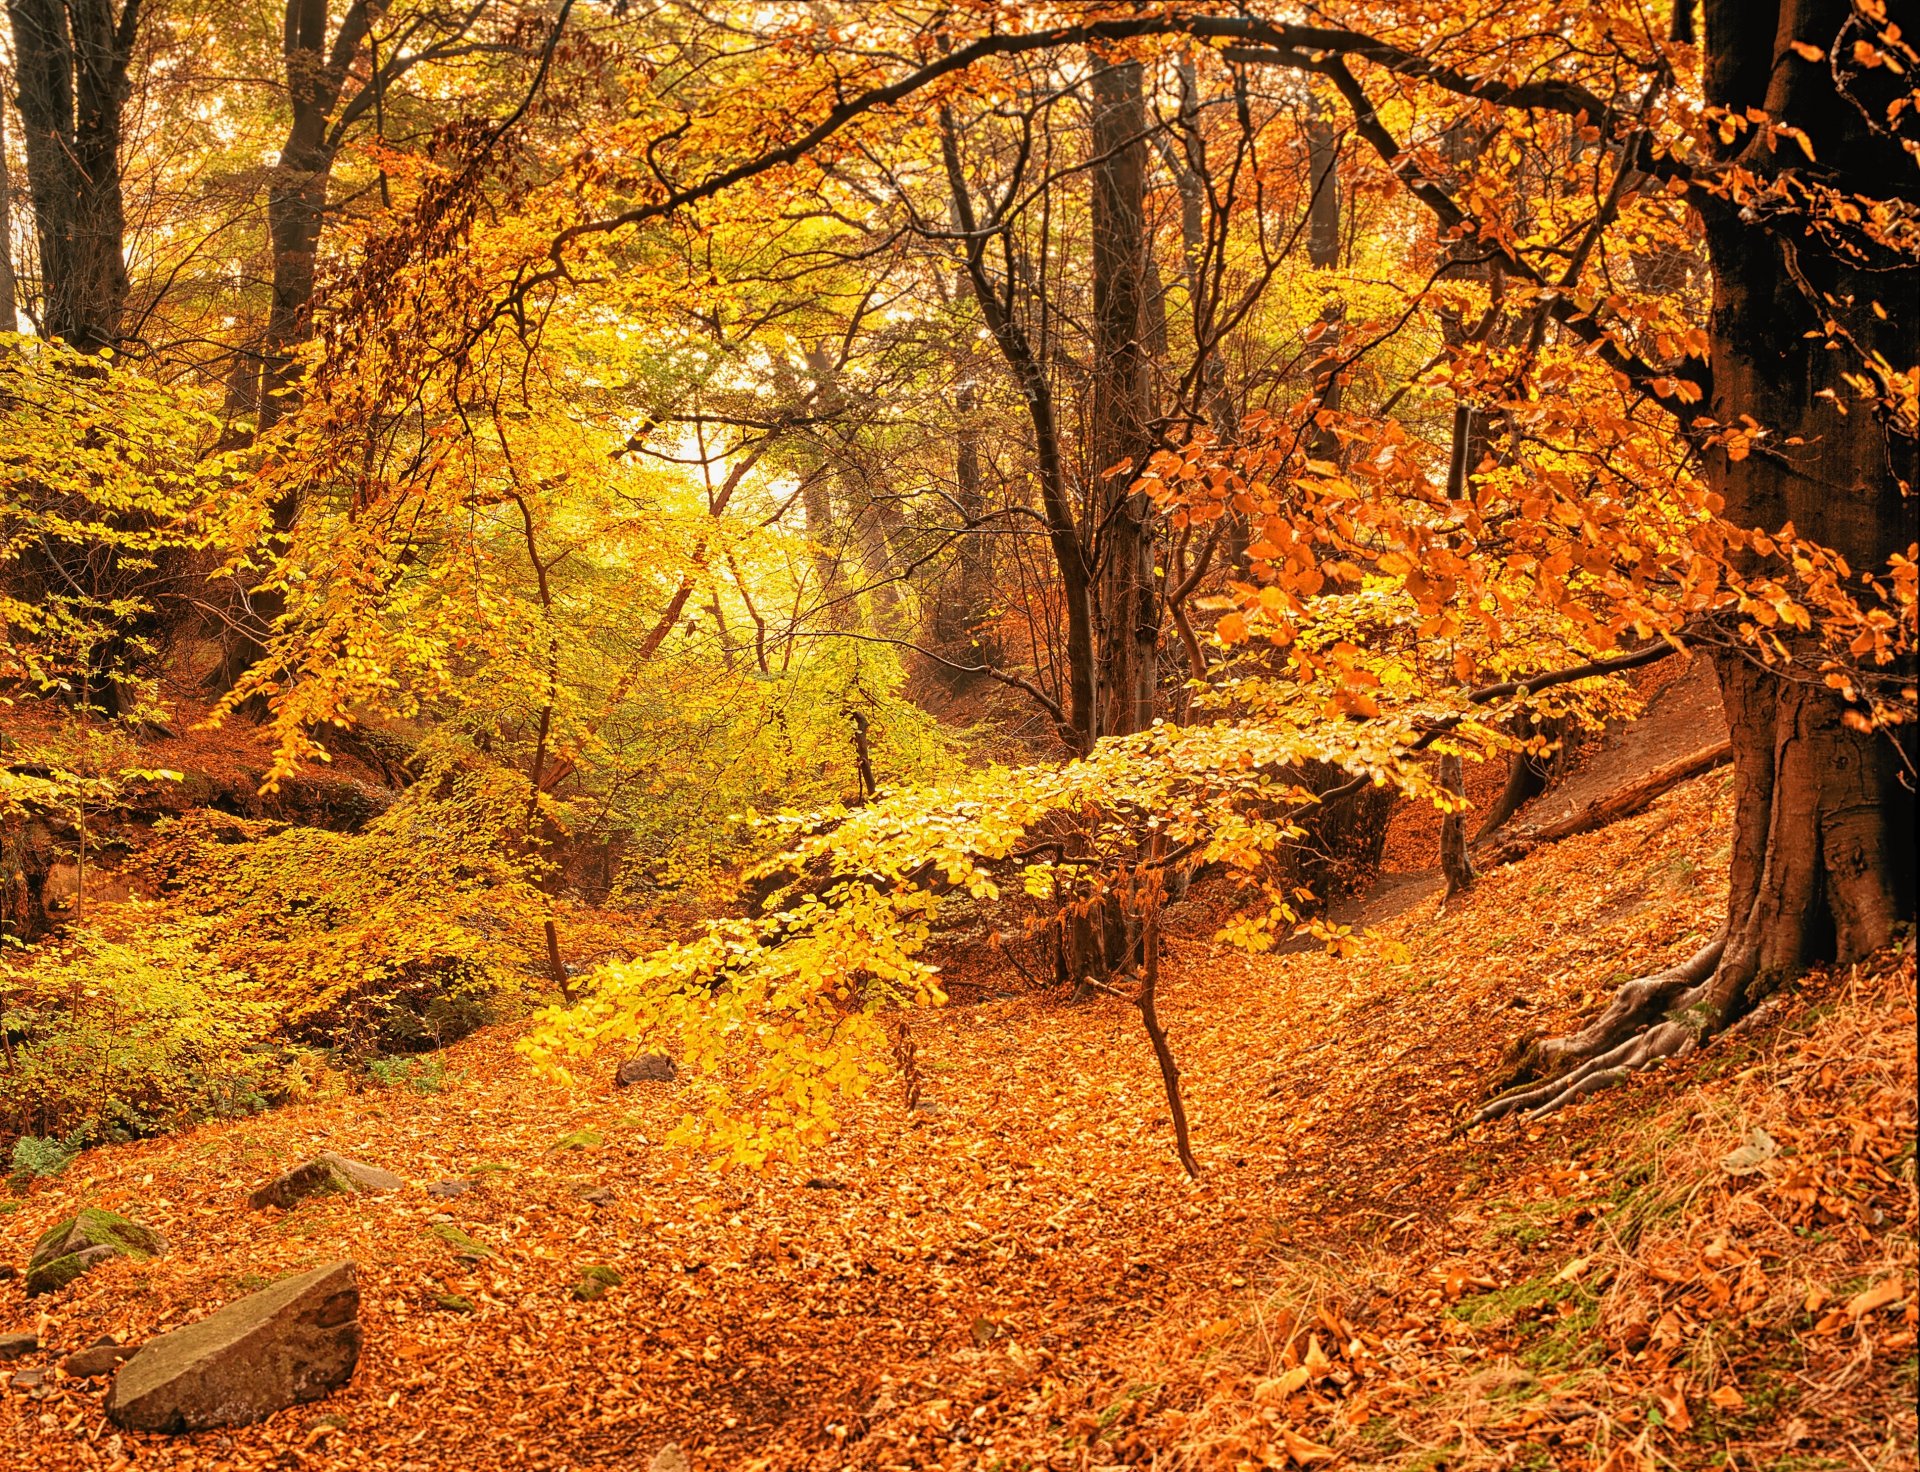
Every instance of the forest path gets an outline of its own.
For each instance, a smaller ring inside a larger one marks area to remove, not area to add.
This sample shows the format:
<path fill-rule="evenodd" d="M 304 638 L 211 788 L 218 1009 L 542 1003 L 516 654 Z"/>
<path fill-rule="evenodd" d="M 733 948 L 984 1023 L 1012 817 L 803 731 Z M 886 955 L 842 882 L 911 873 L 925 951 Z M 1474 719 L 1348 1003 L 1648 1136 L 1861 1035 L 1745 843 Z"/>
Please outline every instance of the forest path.
<path fill-rule="evenodd" d="M 265 1280 L 344 1255 L 361 1264 L 366 1351 L 348 1389 L 245 1430 L 172 1439 L 122 1436 L 104 1422 L 98 1385 L 72 1380 L 0 1402 L 0 1465 L 113 1467 L 129 1451 L 145 1466 L 644 1467 L 662 1443 L 678 1441 L 700 1469 L 861 1465 L 882 1457 L 894 1408 L 965 1396 L 1010 1407 L 1053 1374 L 1115 1362 L 1149 1322 L 1182 1302 L 1229 1296 L 1275 1247 L 1324 1250 L 1440 1216 L 1463 1178 L 1498 1172 L 1505 1131 L 1453 1140 L 1450 1127 L 1524 1026 L 1562 1027 L 1630 971 L 1688 951 L 1719 913 L 1726 772 L 1678 787 L 1643 815 L 1493 872 L 1445 917 L 1420 900 L 1344 961 L 1319 952 L 1250 959 L 1195 933 L 1171 938 L 1161 1007 L 1182 1067 L 1203 1181 L 1190 1184 L 1175 1165 L 1161 1084 L 1133 1011 L 1117 1001 L 1074 1010 L 1023 997 L 914 1016 L 928 1107 L 908 1113 L 896 1087 L 850 1106 L 844 1135 L 794 1168 L 719 1175 L 658 1144 L 681 1114 L 675 1085 L 612 1089 L 610 1059 L 575 1093 L 535 1080 L 512 1050 L 514 1029 L 495 1028 L 450 1050 L 445 1091 L 378 1090 L 313 1099 L 256 1118 L 88 1153 L 68 1175 L 42 1184 L 1 1228 L 8 1260 L 22 1260 L 38 1233 L 82 1203 L 120 1209 L 164 1230 L 172 1249 L 152 1264 L 109 1263 L 55 1300 L 23 1301 L 18 1281 L 0 1285 L 0 1329 L 33 1326 L 61 1353 L 110 1333 L 132 1342 L 197 1317 Z M 416 1184 L 384 1197 L 315 1199 L 291 1213 L 249 1211 L 245 1193 L 278 1170 L 325 1147 L 394 1171 Z M 468 1269 L 429 1228 L 442 1211 L 497 1255 Z M 624 1281 L 596 1303 L 569 1294 L 585 1265 L 613 1266 Z M 449 1202 L 428 1199 L 421 1184 L 473 1175 L 479 1186 Z M 471 1315 L 435 1306 L 449 1292 L 472 1300 Z M 596 1208 L 577 1193 L 596 1185 L 617 1198 Z M 1550 1131 L 1585 1129 L 1578 1111 Z"/>

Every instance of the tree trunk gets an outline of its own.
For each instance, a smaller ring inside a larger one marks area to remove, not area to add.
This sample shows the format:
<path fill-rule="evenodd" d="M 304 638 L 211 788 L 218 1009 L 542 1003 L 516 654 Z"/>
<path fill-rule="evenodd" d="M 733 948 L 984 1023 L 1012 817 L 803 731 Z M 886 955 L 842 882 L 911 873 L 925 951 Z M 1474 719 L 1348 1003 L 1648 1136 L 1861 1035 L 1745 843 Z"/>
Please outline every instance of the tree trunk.
<path fill-rule="evenodd" d="M 1333 270 L 1340 264 L 1341 210 L 1337 169 L 1338 157 L 1335 131 L 1322 112 L 1317 100 L 1310 96 L 1310 113 L 1307 127 L 1311 194 L 1308 212 L 1308 256 L 1311 266 L 1319 270 Z"/>
<path fill-rule="evenodd" d="M 1039 488 L 1050 545 L 1060 577 L 1060 592 L 1066 615 L 1067 698 L 1058 711 L 1059 736 L 1078 754 L 1089 752 L 1098 731 L 1093 589 L 1094 573 L 1069 494 L 1055 402 L 1050 380 L 1012 304 L 1015 283 L 1011 280 L 998 290 L 985 266 L 988 237 L 1007 228 L 1003 219 L 977 219 L 961 162 L 957 137 L 949 111 L 940 112 L 942 155 L 957 221 L 965 241 L 965 270 L 975 301 L 1022 395 L 1033 429 Z"/>
<path fill-rule="evenodd" d="M 1446 886 L 1444 899 L 1449 900 L 1472 885 L 1478 877 L 1471 859 L 1466 829 L 1467 812 L 1449 812 L 1443 816 L 1440 844 L 1441 866 Z M 1462 760 L 1457 754 L 1447 754 L 1440 757 L 1438 780 L 1441 789 L 1457 796 L 1463 796 L 1465 791 Z"/>
<path fill-rule="evenodd" d="M 15 280 L 12 255 L 11 182 L 7 159 L 4 100 L 0 98 L 0 332 L 17 332 L 19 327 L 17 312 Z"/>
<path fill-rule="evenodd" d="M 1516 1077 L 1526 1085 L 1490 1102 L 1479 1117 L 1551 1110 L 1658 1057 L 1685 1055 L 1815 959 L 1850 962 L 1886 945 L 1915 912 L 1912 792 L 1899 781 L 1903 760 L 1891 734 L 1857 729 L 1843 700 L 1818 675 L 1819 649 L 1806 639 L 1790 645 L 1797 668 L 1763 664 L 1750 646 L 1730 646 L 1714 655 L 1733 745 L 1736 799 L 1728 913 L 1716 939 L 1679 967 L 1626 985 L 1605 1014 L 1576 1035 L 1533 1044 Z M 1718 446 L 1706 454 L 1708 480 L 1733 524 L 1774 531 L 1790 521 L 1798 534 L 1835 549 L 1860 573 L 1878 570 L 1915 540 L 1912 492 L 1920 471 L 1915 441 L 1842 376 L 1871 374 L 1861 358 L 1878 353 L 1897 370 L 1911 362 L 1920 331 L 1920 273 L 1910 264 L 1876 272 L 1823 247 L 1791 213 L 1760 227 L 1743 218 L 1737 203 L 1702 199 L 1713 278 L 1711 418 L 1722 425 L 1750 419 L 1767 430 L 1765 442 L 1737 461 Z M 1828 60 L 1805 61 L 1790 43 L 1830 50 L 1851 12 L 1836 0 L 1774 0 L 1763 18 L 1741 0 L 1707 0 L 1707 100 L 1738 115 L 1750 107 L 1808 134 L 1825 185 L 1845 196 L 1883 197 L 1910 176 L 1911 163 L 1836 87 Z M 1799 168 L 1798 150 L 1775 155 L 1763 129 L 1742 134 L 1737 162 L 1763 178 Z"/>
<path fill-rule="evenodd" d="M 117 345 L 128 292 L 119 152 L 128 71 L 141 0 L 129 0 L 117 14 L 111 0 L 8 0 L 15 45 L 16 79 L 41 270 L 41 323 L 44 333 L 87 353 Z"/>
<path fill-rule="evenodd" d="M 328 8 L 324 0 L 286 0 L 283 51 L 291 122 L 268 188 L 267 221 L 273 268 L 272 299 L 266 331 L 258 424 L 264 432 L 295 406 L 296 349 L 309 336 L 312 303 L 330 174 L 338 143 L 329 128 L 347 76 L 374 22 L 386 12 L 386 0 L 355 0 L 346 13 L 330 47 L 327 41 Z M 294 510 L 276 508 L 276 530 L 284 533 L 291 525 Z"/>
<path fill-rule="evenodd" d="M 1153 720 L 1159 616 L 1154 579 L 1153 530 L 1149 498 L 1131 487 L 1149 452 L 1148 356 L 1142 339 L 1147 301 L 1144 200 L 1147 126 L 1141 65 L 1096 63 L 1092 85 L 1092 227 L 1094 363 L 1087 452 L 1100 583 L 1099 735 L 1123 735 L 1146 728 Z"/>

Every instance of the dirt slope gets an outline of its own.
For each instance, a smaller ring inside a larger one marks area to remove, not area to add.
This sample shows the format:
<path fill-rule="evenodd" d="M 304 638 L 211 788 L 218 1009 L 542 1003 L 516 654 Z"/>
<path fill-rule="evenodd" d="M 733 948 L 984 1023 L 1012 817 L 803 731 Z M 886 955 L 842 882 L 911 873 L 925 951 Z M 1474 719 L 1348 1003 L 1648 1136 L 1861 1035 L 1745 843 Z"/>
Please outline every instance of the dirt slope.
<path fill-rule="evenodd" d="M 122 1209 L 163 1229 L 173 1251 L 143 1268 L 115 1262 L 52 1300 L 24 1301 L 17 1280 L 0 1285 L 0 1331 L 31 1326 L 62 1352 L 109 1332 L 134 1340 L 190 1319 L 268 1279 L 344 1254 L 362 1265 L 367 1351 L 347 1391 L 242 1431 L 172 1439 L 119 1435 L 103 1419 L 99 1386 L 71 1380 L 0 1397 L 0 1467 L 642 1468 L 670 1440 L 700 1469 L 768 1468 L 1322 1464 L 1329 1440 L 1347 1457 L 1410 1466 L 1426 1452 L 1347 1415 L 1369 1376 L 1324 1329 L 1315 1378 L 1276 1400 L 1267 1371 L 1304 1350 L 1253 1331 L 1310 1261 L 1442 1270 L 1435 1315 L 1492 1283 L 1487 1257 L 1450 1269 L 1448 1253 L 1480 1253 L 1471 1211 L 1520 1199 L 1614 1140 L 1735 1054 L 1715 1052 L 1551 1121 L 1453 1137 L 1452 1126 L 1524 1028 L 1565 1026 L 1629 972 L 1690 951 L 1722 903 L 1728 775 L 1719 771 L 1675 790 L 1639 817 L 1496 871 L 1445 916 L 1418 901 L 1345 960 L 1318 953 L 1249 959 L 1193 934 L 1174 943 L 1162 1007 L 1184 1070 L 1204 1182 L 1191 1185 L 1176 1168 L 1158 1078 L 1132 1012 L 1116 1003 L 1072 1011 L 1020 998 L 915 1018 L 929 1106 L 909 1114 L 895 1092 L 855 1105 L 844 1138 L 795 1169 L 718 1177 L 655 1145 L 679 1113 L 672 1086 L 566 1095 L 528 1078 L 501 1029 L 452 1049 L 444 1091 L 385 1090 L 317 1099 L 255 1119 L 90 1153 L 0 1223 L 0 1256 L 19 1263 L 40 1231 L 82 1202 Z M 1909 1438 L 1900 1457 L 1866 1447 L 1870 1468 L 1911 1467 L 1911 1374 L 1836 1427 L 1833 1395 L 1793 1380 L 1753 1424 L 1664 1437 L 1652 1449 L 1674 1466 L 1704 1466 L 1724 1447 L 1778 1446 L 1796 1418 L 1800 1448 L 1849 1466 L 1845 1428 L 1874 1415 Z M 472 1174 L 479 1188 L 447 1203 L 421 1193 L 311 1203 L 290 1214 L 248 1211 L 244 1193 L 275 1170 L 324 1145 L 423 1182 Z M 1886 1316 L 1912 1304 L 1912 1112 L 1907 1100 L 1904 1165 L 1893 1159 L 1842 1271 L 1880 1260 L 1900 1283 Z M 1488 1320 L 1402 1360 L 1430 1398 L 1477 1374 L 1505 1325 Z M 1911 1080 L 1911 1010 L 1903 1030 L 1857 1031 L 1847 1048 Z M 1911 956 L 1848 1017 L 1886 1018 L 1911 1005 Z M 467 1268 L 430 1228 L 441 1211 L 494 1254 Z M 584 1265 L 612 1265 L 623 1281 L 598 1303 L 575 1302 L 569 1290 Z M 1601 1466 L 1613 1443 L 1588 1437 L 1531 1465 Z M 1656 1404 L 1624 1377 L 1610 1416 Z M 471 1314 L 436 1306 L 445 1293 L 470 1299 Z M 591 1185 L 613 1191 L 612 1206 L 580 1199 Z M 1389 1425 L 1424 1436 L 1412 1408 Z"/>

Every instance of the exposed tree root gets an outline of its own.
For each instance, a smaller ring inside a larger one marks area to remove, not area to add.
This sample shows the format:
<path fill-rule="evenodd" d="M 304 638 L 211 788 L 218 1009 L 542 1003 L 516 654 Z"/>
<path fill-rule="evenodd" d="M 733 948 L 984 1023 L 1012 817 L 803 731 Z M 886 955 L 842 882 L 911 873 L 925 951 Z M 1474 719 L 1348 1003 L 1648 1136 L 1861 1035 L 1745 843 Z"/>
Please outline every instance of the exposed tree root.
<path fill-rule="evenodd" d="M 1685 1056 L 1727 1021 L 1731 1005 L 1745 987 L 1736 983 L 1737 973 L 1721 967 L 1727 945 L 1722 935 L 1677 966 L 1623 985 L 1604 1014 L 1586 1027 L 1563 1038 L 1535 1040 L 1526 1047 L 1506 1088 L 1477 1112 L 1470 1123 L 1479 1124 L 1523 1111 L 1535 1119 L 1583 1096 L 1623 1081 L 1630 1073 L 1660 1058 Z"/>

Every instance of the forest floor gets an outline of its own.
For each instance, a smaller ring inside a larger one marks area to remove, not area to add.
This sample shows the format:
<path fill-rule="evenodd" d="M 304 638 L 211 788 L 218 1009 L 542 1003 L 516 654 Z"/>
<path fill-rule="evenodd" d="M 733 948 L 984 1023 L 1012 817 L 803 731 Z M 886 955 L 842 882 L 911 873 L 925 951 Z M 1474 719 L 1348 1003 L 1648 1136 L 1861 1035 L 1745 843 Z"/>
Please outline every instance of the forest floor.
<path fill-rule="evenodd" d="M 1078 1008 L 1020 995 L 915 1015 L 922 1103 L 891 1089 L 851 1106 L 843 1135 L 795 1168 L 717 1175 L 658 1144 L 681 1114 L 674 1084 L 612 1088 L 612 1059 L 575 1093 L 531 1077 L 502 1025 L 448 1050 L 438 1087 L 345 1090 L 250 1119 L 90 1152 L 0 1218 L 0 1261 L 19 1262 L 47 1226 L 82 1204 L 106 1205 L 161 1229 L 170 1250 L 143 1266 L 115 1260 L 46 1300 L 0 1282 L 0 1330 L 38 1329 L 45 1365 L 107 1333 L 135 1343 L 287 1273 L 343 1256 L 359 1264 L 366 1346 L 350 1387 L 245 1430 L 169 1438 L 120 1433 L 104 1419 L 102 1382 L 60 1377 L 0 1395 L 0 1467 L 45 1468 L 646 1468 L 673 1442 L 694 1469 L 1257 1467 L 1902 1469 L 1915 1467 L 1915 1000 L 1912 950 L 1809 979 L 1725 1042 L 1544 1121 L 1456 1131 L 1519 1035 L 1569 1027 L 1628 976 L 1692 951 L 1722 907 L 1731 775 L 1722 769 L 1675 788 L 1640 815 L 1493 870 L 1447 911 L 1430 892 L 1391 907 L 1355 953 L 1248 956 L 1213 944 L 1202 904 L 1170 942 L 1161 1009 L 1181 1065 L 1202 1179 L 1180 1172 L 1159 1077 L 1133 1011 L 1115 1000 Z M 395 1171 L 414 1185 L 391 1195 L 318 1198 L 289 1213 L 248 1209 L 249 1190 L 322 1147 Z M 572 1296 L 584 1267 L 612 1267 L 621 1281 L 596 1302 Z M 461 1260 L 438 1227 L 458 1227 L 486 1255 Z M 478 1183 L 451 1201 L 421 1189 L 448 1178 Z"/>

